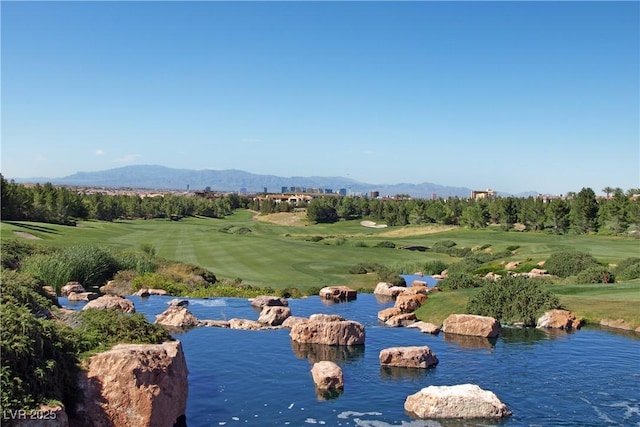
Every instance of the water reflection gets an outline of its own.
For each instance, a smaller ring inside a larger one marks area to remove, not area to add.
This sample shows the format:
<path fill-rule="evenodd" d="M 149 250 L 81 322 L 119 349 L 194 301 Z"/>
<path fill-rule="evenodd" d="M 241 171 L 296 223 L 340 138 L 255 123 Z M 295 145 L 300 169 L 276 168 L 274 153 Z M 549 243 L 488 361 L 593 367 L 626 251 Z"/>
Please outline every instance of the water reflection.
<path fill-rule="evenodd" d="M 365 345 L 343 346 L 332 346 L 323 344 L 303 343 L 291 340 L 291 346 L 295 356 L 301 359 L 308 359 L 310 363 L 315 363 L 323 360 L 336 362 L 339 361 L 347 361 L 363 357 L 365 350 Z"/>
<path fill-rule="evenodd" d="M 506 327 L 501 329 L 500 336 L 501 340 L 506 344 L 515 344 L 534 345 L 539 341 L 549 339 L 549 333 L 543 330 L 532 328 L 528 328 Z"/>
<path fill-rule="evenodd" d="M 385 295 L 375 294 L 374 293 L 377 302 L 381 304 L 387 304 L 392 303 L 396 300 L 393 297 Z"/>
<path fill-rule="evenodd" d="M 434 372 L 433 368 L 426 369 L 418 368 L 409 368 L 390 366 L 380 366 L 380 378 L 383 380 L 394 380 L 401 379 L 420 380 L 425 378 L 430 373 Z"/>
<path fill-rule="evenodd" d="M 497 338 L 488 338 L 472 336 L 446 333 L 444 335 L 444 342 L 452 342 L 458 344 L 461 348 L 478 349 L 493 349 L 497 341 Z"/>
<path fill-rule="evenodd" d="M 316 387 L 316 394 L 318 401 L 324 401 L 338 398 L 342 393 L 342 390 L 328 390 L 320 389 Z"/>

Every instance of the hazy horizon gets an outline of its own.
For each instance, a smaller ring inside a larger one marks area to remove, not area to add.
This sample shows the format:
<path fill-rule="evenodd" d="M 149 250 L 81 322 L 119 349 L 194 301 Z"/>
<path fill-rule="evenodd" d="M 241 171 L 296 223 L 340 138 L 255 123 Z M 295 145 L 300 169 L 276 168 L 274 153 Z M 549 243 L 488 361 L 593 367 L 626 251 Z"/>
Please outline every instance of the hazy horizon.
<path fill-rule="evenodd" d="M 604 187 L 640 188 L 640 6 L 638 2 L 83 2 L 2 2 L 2 174 L 12 178 L 63 177 L 79 172 L 101 171 L 133 164 L 159 165 L 179 169 L 237 169 L 256 174 L 283 176 L 339 176 L 367 183 L 435 183 L 447 186 L 489 188 L 515 193 L 533 190 L 556 195 L 589 187 L 599 194 Z"/>

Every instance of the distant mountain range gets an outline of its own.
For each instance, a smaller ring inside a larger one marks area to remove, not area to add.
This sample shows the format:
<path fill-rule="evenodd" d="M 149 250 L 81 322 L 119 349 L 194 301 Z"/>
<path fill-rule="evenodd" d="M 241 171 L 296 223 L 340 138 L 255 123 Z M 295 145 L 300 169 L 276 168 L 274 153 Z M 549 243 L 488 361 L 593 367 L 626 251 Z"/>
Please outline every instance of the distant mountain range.
<path fill-rule="evenodd" d="M 263 192 L 265 188 L 272 193 L 281 192 L 282 188 L 299 187 L 321 189 L 330 189 L 336 192 L 341 189 L 345 189 L 350 193 L 368 194 L 372 191 L 378 191 L 381 196 L 401 194 L 407 194 L 413 197 L 430 198 L 433 193 L 442 198 L 457 196 L 462 197 L 470 197 L 471 188 L 446 186 L 430 183 L 412 184 L 408 183 L 390 184 L 370 184 L 343 177 L 303 177 L 299 176 L 287 177 L 254 174 L 239 170 L 199 170 L 177 169 L 154 165 L 134 165 L 94 172 L 79 172 L 62 178 L 22 178 L 14 180 L 21 183 L 49 182 L 53 184 L 94 187 L 133 188 L 176 190 L 203 190 L 208 187 L 215 191 L 240 191 L 244 189 L 248 192 Z M 535 192 L 518 194 L 517 196 L 535 195 Z"/>

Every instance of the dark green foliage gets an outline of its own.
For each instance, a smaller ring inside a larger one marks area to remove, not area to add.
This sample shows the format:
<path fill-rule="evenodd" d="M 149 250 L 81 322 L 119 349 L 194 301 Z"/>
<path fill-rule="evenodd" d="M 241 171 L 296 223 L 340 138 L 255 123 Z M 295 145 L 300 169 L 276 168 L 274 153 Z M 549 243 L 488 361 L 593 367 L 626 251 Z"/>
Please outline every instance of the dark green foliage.
<path fill-rule="evenodd" d="M 307 240 L 313 242 L 318 242 L 324 239 L 324 237 L 322 236 L 312 236 Z"/>
<path fill-rule="evenodd" d="M 295 287 L 288 287 L 286 288 L 277 290 L 276 295 L 283 298 L 300 298 L 304 296 L 305 294 Z"/>
<path fill-rule="evenodd" d="M 378 276 L 378 281 L 383 282 L 390 283 L 396 286 L 406 286 L 406 282 L 404 278 L 400 276 L 401 272 L 395 269 L 385 266 L 377 266 L 376 272 Z"/>
<path fill-rule="evenodd" d="M 559 307 L 559 299 L 553 293 L 539 285 L 536 281 L 520 277 L 509 276 L 495 282 L 490 282 L 480 289 L 477 294 L 470 299 L 467 306 L 467 313 L 497 318 L 498 322 L 509 324 L 522 323 L 526 326 L 534 326 L 541 315 L 547 310 Z"/>
<path fill-rule="evenodd" d="M 359 263 L 354 266 L 350 267 L 348 271 L 349 271 L 350 274 L 366 274 L 372 272 L 374 272 L 381 268 L 381 266 L 376 264 L 368 263 Z"/>
<path fill-rule="evenodd" d="M 119 271 L 126 270 L 130 270 L 134 271 L 138 274 L 142 274 L 155 271 L 157 267 L 157 264 L 153 256 L 143 249 L 143 252 L 129 250 L 113 252 L 113 256 Z"/>
<path fill-rule="evenodd" d="M 70 315 L 66 322 L 79 325 L 75 330 L 79 340 L 77 344 L 80 352 L 92 353 L 108 349 L 117 343 L 150 344 L 159 344 L 163 342 L 173 340 L 169 333 L 161 326 L 149 323 L 142 313 L 126 314 L 114 308 L 103 310 L 87 310 L 76 312 Z"/>
<path fill-rule="evenodd" d="M 320 295 L 319 294 L 319 293 L 322 288 L 323 287 L 311 287 L 307 289 L 306 294 L 308 296 Z"/>
<path fill-rule="evenodd" d="M 575 251 L 566 251 L 562 252 L 553 253 L 547 260 L 544 265 L 549 274 L 555 275 L 564 278 L 574 275 L 576 275 L 587 268 L 600 265 L 596 259 L 591 254 Z"/>
<path fill-rule="evenodd" d="M 424 264 L 420 270 L 425 274 L 429 274 L 431 275 L 435 274 L 439 274 L 448 268 L 448 265 L 442 261 L 438 260 L 432 260 L 434 261 L 429 261 Z"/>
<path fill-rule="evenodd" d="M 135 291 L 145 288 L 160 289 L 167 291 L 168 295 L 179 296 L 187 295 L 189 291 L 189 287 L 185 284 L 159 273 L 146 273 L 135 277 L 132 281 L 132 289 Z"/>
<path fill-rule="evenodd" d="M 448 272 L 449 274 L 454 273 L 470 273 L 479 267 L 483 263 L 477 259 L 473 257 L 468 257 L 450 265 L 449 264 Z"/>
<path fill-rule="evenodd" d="M 49 317 L 51 307 L 58 306 L 57 301 L 49 296 L 42 288 L 42 283 L 32 276 L 27 274 L 11 270 L 4 269 L 1 271 L 2 277 L 2 303 L 12 303 L 17 306 L 22 306 L 29 310 L 35 317 Z"/>
<path fill-rule="evenodd" d="M 631 280 L 635 279 L 640 278 L 640 258 L 631 257 L 633 258 L 628 258 L 620 262 L 617 266 L 614 271 L 619 280 Z"/>
<path fill-rule="evenodd" d="M 492 273 L 497 274 L 503 276 L 507 274 L 506 270 L 505 270 L 501 267 L 494 264 L 493 265 L 489 264 L 491 265 L 484 265 L 479 267 L 472 271 L 473 275 L 477 275 L 484 276 L 489 273 Z"/>
<path fill-rule="evenodd" d="M 467 288 L 473 288 L 483 286 L 486 282 L 485 280 L 477 277 L 471 274 L 462 272 L 456 272 L 452 273 L 449 273 L 445 279 L 439 281 L 438 286 L 440 289 L 447 290 L 451 290 Z"/>
<path fill-rule="evenodd" d="M 469 248 L 450 247 L 452 248 L 449 248 L 445 251 L 449 256 L 463 258 L 469 256 L 472 252 L 470 248 Z"/>
<path fill-rule="evenodd" d="M 376 243 L 376 247 L 381 248 L 394 248 L 397 246 L 391 241 L 382 241 L 377 244 Z"/>
<path fill-rule="evenodd" d="M 614 274 L 609 271 L 606 267 L 602 266 L 593 266 L 585 269 L 578 273 L 575 277 L 575 283 L 578 284 L 612 283 L 616 282 Z"/>
<path fill-rule="evenodd" d="M 511 252 L 516 250 L 520 248 L 520 246 L 518 245 L 509 245 L 511 246 L 507 246 L 506 250 Z"/>
<path fill-rule="evenodd" d="M 446 240 L 442 241 L 437 242 L 432 246 L 431 251 L 438 253 L 447 253 L 448 249 L 453 247 L 457 245 L 456 244 L 455 242 L 451 240 Z"/>
<path fill-rule="evenodd" d="M 250 228 L 246 227 L 241 227 L 234 231 L 235 234 L 239 234 L 241 235 L 251 233 L 252 231 Z"/>
<path fill-rule="evenodd" d="M 36 249 L 35 245 L 29 244 L 13 239 L 9 239 L 7 240 L 3 240 L 0 246 L 0 263 L 2 267 L 15 270 L 19 268 L 23 259 L 34 253 Z"/>

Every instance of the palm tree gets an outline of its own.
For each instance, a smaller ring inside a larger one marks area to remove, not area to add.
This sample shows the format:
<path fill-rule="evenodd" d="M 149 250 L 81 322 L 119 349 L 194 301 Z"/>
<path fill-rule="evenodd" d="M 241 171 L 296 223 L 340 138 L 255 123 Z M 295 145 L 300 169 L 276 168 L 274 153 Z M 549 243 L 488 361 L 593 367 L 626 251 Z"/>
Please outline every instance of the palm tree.
<path fill-rule="evenodd" d="M 614 193 L 615 189 L 609 186 L 608 186 L 601 190 L 606 194 L 606 198 L 608 199 L 610 198 L 610 194 Z"/>

